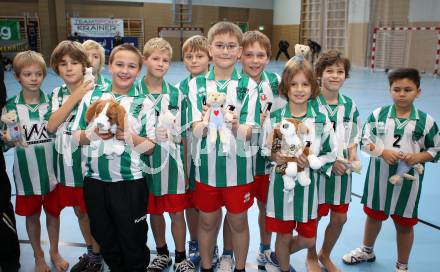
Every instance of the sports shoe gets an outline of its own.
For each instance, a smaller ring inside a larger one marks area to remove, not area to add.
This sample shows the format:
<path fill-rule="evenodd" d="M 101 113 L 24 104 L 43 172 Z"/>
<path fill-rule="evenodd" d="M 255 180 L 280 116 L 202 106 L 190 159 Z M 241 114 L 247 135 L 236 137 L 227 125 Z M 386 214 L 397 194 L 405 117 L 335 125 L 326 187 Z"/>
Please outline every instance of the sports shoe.
<path fill-rule="evenodd" d="M 362 247 L 359 247 L 355 249 L 346 254 L 342 257 L 342 260 L 345 264 L 352 265 L 358 264 L 364 262 L 374 262 L 376 258 L 374 253 L 373 252 L 369 253 L 365 252 Z"/>
<path fill-rule="evenodd" d="M 233 256 L 228 255 L 224 255 L 220 257 L 219 266 L 218 272 L 230 272 L 234 270 L 233 268 L 234 266 L 234 261 L 232 257 Z"/>
<path fill-rule="evenodd" d="M 165 255 L 157 255 L 149 265 L 147 268 L 147 272 L 160 272 L 166 269 L 171 266 L 172 262 L 172 260 L 169 256 L 164 254 Z"/>
<path fill-rule="evenodd" d="M 89 264 L 85 270 L 82 271 L 84 272 L 99 272 L 103 271 L 104 267 L 103 263 L 89 263 Z"/>
<path fill-rule="evenodd" d="M 219 264 L 219 252 L 218 247 L 219 246 L 215 245 L 213 253 L 212 262 L 212 267 L 217 267 Z"/>
<path fill-rule="evenodd" d="M 188 244 L 188 255 L 187 259 L 196 267 L 198 267 L 200 263 L 201 259 L 199 249 L 198 242 L 196 241 L 189 241 Z"/>
<path fill-rule="evenodd" d="M 262 251 L 264 252 L 259 252 L 256 259 L 257 259 L 258 267 L 259 270 L 265 270 L 265 265 L 267 262 L 267 258 L 270 258 L 270 256 L 272 252 L 269 248 L 268 250 Z M 267 255 L 268 257 L 265 256 Z"/>
<path fill-rule="evenodd" d="M 396 268 L 395 272 L 409 272 L 409 269 L 406 269 Z"/>
<path fill-rule="evenodd" d="M 83 254 L 83 255 L 79 257 L 79 261 L 72 267 L 70 271 L 75 272 L 81 272 L 85 270 L 88 266 L 90 262 L 90 259 L 88 255 L 87 254 Z"/>
<path fill-rule="evenodd" d="M 174 271 L 177 272 L 195 272 L 196 270 L 194 265 L 191 261 L 186 259 L 178 263 L 174 264 Z"/>

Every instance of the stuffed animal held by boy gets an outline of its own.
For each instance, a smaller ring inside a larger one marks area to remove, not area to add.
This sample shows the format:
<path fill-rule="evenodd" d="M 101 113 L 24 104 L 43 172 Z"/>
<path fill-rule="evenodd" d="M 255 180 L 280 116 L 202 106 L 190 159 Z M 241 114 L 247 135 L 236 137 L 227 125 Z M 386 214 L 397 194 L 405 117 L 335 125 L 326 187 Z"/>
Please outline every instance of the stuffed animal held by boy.
<path fill-rule="evenodd" d="M 345 173 L 350 174 L 353 172 L 358 173 L 356 174 L 361 174 L 361 172 L 362 166 L 361 161 L 357 160 L 351 161 L 351 162 L 348 160 L 344 158 L 340 159 L 337 160 L 339 160 L 344 164 L 347 169 Z"/>
<path fill-rule="evenodd" d="M 287 118 L 281 121 L 280 126 L 274 129 L 272 144 L 272 152 L 279 152 L 283 155 L 287 156 L 288 158 L 286 163 L 276 166 L 275 171 L 278 173 L 283 175 L 284 191 L 288 192 L 293 190 L 295 186 L 295 178 L 301 186 L 308 186 L 311 182 L 310 178 L 304 168 L 299 167 L 297 163 L 298 161 L 298 157 L 304 154 L 307 158 L 311 169 L 320 169 L 323 165 L 317 156 L 312 153 L 308 144 L 303 141 L 302 138 L 310 132 L 304 123 L 293 118 Z"/>
<path fill-rule="evenodd" d="M 114 135 L 115 135 L 118 128 L 125 130 L 125 121 L 126 111 L 121 105 L 114 100 L 98 100 L 89 107 L 86 114 L 86 121 L 89 125 L 93 120 L 93 126 L 98 128 L 98 133 L 106 133 L 110 132 L 114 136 L 106 140 L 99 139 L 90 143 L 91 149 L 98 149 L 103 140 L 103 154 L 107 156 L 108 159 L 113 159 L 117 156 L 121 156 L 125 149 L 125 145 L 123 141 L 117 140 Z"/>
<path fill-rule="evenodd" d="M 215 144 L 217 139 L 217 132 L 220 137 L 220 141 L 222 144 L 223 152 L 228 154 L 230 141 L 227 135 L 227 130 L 229 129 L 226 124 L 231 122 L 233 118 L 232 113 L 231 113 L 223 107 L 226 100 L 226 94 L 219 92 L 215 91 L 208 94 L 206 103 L 209 108 L 208 112 L 205 114 L 203 122 L 205 126 L 208 126 L 208 140 L 211 144 Z"/>
<path fill-rule="evenodd" d="M 6 140 L 11 142 L 15 142 L 20 146 L 27 146 L 27 144 L 23 139 L 20 124 L 19 126 L 18 118 L 17 114 L 15 110 L 13 110 L 3 114 L 1 117 L 1 121 L 6 125 L 6 129 L 4 133 L 4 136 Z"/>
<path fill-rule="evenodd" d="M 158 123 L 158 127 L 162 127 L 166 129 L 167 131 L 167 136 L 170 147 L 174 150 L 176 149 L 176 143 L 177 143 L 181 142 L 181 138 L 177 129 L 176 118 L 176 116 L 172 114 L 173 113 L 169 110 L 164 111 L 166 112 L 160 114 L 159 117 Z"/>
<path fill-rule="evenodd" d="M 404 179 L 410 180 L 412 181 L 416 181 L 417 179 L 416 177 L 407 173 L 413 168 L 419 175 L 423 174 L 424 170 L 424 169 L 423 165 L 419 163 L 412 166 L 407 164 L 405 161 L 399 159 L 396 173 L 389 178 L 389 182 L 393 184 L 394 185 L 400 185 L 402 184 Z"/>
<path fill-rule="evenodd" d="M 94 83 L 95 77 L 93 74 L 93 68 L 91 67 L 87 67 L 85 70 L 84 78 L 84 82 L 89 81 L 93 81 Z"/>

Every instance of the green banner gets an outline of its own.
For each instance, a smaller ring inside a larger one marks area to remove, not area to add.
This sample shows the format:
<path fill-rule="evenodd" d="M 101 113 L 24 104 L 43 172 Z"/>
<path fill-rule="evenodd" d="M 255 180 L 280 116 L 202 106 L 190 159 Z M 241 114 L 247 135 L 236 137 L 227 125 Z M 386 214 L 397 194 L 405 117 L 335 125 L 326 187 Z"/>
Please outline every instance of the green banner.
<path fill-rule="evenodd" d="M 0 41 L 13 41 L 20 40 L 20 26 L 18 21 L 8 20 L 0 20 Z"/>

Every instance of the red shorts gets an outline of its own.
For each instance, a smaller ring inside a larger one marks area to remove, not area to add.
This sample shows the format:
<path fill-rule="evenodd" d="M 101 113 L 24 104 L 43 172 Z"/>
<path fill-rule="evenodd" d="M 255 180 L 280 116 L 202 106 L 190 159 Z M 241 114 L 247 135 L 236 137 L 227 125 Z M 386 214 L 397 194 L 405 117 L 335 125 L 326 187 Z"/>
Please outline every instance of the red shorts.
<path fill-rule="evenodd" d="M 186 194 L 188 199 L 188 204 L 187 208 L 196 208 L 195 199 L 195 191 L 193 190 L 188 190 Z"/>
<path fill-rule="evenodd" d="M 61 210 L 65 208 L 66 207 L 74 207 L 78 206 L 79 207 L 81 212 L 86 213 L 87 211 L 85 202 L 84 197 L 83 188 L 81 187 L 73 187 L 67 186 L 60 184 L 57 185 L 58 196 L 60 208 Z"/>
<path fill-rule="evenodd" d="M 186 194 L 171 194 L 160 196 L 156 196 L 149 192 L 147 212 L 149 214 L 162 214 L 166 212 L 171 213 L 175 213 L 184 211 L 189 206 L 188 195 Z"/>
<path fill-rule="evenodd" d="M 268 191 L 269 185 L 269 175 L 260 175 L 254 177 L 254 186 L 255 196 L 258 201 L 266 204 Z"/>
<path fill-rule="evenodd" d="M 318 205 L 318 215 L 319 217 L 323 217 L 328 215 L 330 210 L 334 211 L 333 212 L 346 214 L 348 212 L 349 204 L 345 204 L 335 205 L 323 203 Z"/>
<path fill-rule="evenodd" d="M 226 210 L 231 213 L 241 213 L 246 211 L 253 205 L 254 193 L 253 183 L 248 184 L 229 187 L 215 187 L 200 183 L 201 182 L 196 182 L 195 198 L 195 202 L 196 206 L 200 211 L 208 213 L 213 212 L 219 210 L 223 206 L 225 206 Z"/>
<path fill-rule="evenodd" d="M 55 217 L 59 217 L 61 209 L 59 203 L 58 198 L 57 187 L 54 190 L 45 195 L 32 195 L 28 196 L 18 195 L 16 197 L 16 204 L 15 211 L 17 215 L 24 216 L 31 216 L 35 214 L 40 213 L 43 206 L 45 212 Z"/>
<path fill-rule="evenodd" d="M 306 238 L 312 238 L 316 237 L 317 231 L 317 219 L 312 219 L 305 223 L 298 222 L 293 220 L 285 221 L 270 217 L 266 217 L 266 231 L 271 232 L 286 234 L 290 234 L 295 229 L 298 233 L 300 235 Z"/>
<path fill-rule="evenodd" d="M 402 217 L 398 215 L 392 213 L 391 217 L 395 223 L 396 224 L 404 227 L 408 227 L 408 228 L 412 227 L 418 223 L 418 218 L 410 218 Z M 388 217 L 389 216 L 382 211 L 378 211 L 371 209 L 366 206 L 365 205 L 363 209 L 367 216 L 368 216 L 373 219 L 383 221 L 387 219 Z"/>

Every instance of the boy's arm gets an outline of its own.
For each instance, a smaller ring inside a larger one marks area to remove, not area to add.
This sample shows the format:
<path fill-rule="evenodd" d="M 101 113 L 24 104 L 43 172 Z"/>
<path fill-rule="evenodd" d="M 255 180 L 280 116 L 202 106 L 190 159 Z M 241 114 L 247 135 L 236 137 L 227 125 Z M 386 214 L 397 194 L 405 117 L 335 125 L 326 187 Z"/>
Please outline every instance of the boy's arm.
<path fill-rule="evenodd" d="M 423 144 L 424 145 L 423 149 L 424 151 L 417 153 L 409 153 L 405 154 L 403 160 L 409 164 L 412 165 L 419 163 L 430 162 L 437 162 L 440 157 L 440 133 L 437 125 L 432 119 L 432 125 L 429 130 L 427 136 L 426 134 Z M 428 118 L 427 124 L 430 120 Z"/>
<path fill-rule="evenodd" d="M 58 128 L 68 117 L 72 111 L 81 101 L 84 96 L 89 90 L 93 89 L 93 84 L 92 80 L 81 84 L 79 88 L 71 93 L 71 94 L 64 104 L 60 107 L 54 105 L 58 105 L 58 97 L 60 89 L 57 95 L 53 94 L 51 101 L 52 108 L 50 117 L 47 125 L 47 129 L 49 133 L 54 133 Z"/>
<path fill-rule="evenodd" d="M 88 128 L 86 122 L 85 118 L 88 107 L 87 105 L 87 101 L 90 101 L 90 94 L 92 93 L 88 93 L 88 95 L 84 96 L 78 108 L 77 114 L 74 120 L 71 128 L 72 132 L 73 140 L 76 144 L 81 145 L 89 145 L 91 139 L 95 134 L 93 131 L 93 127 Z"/>

